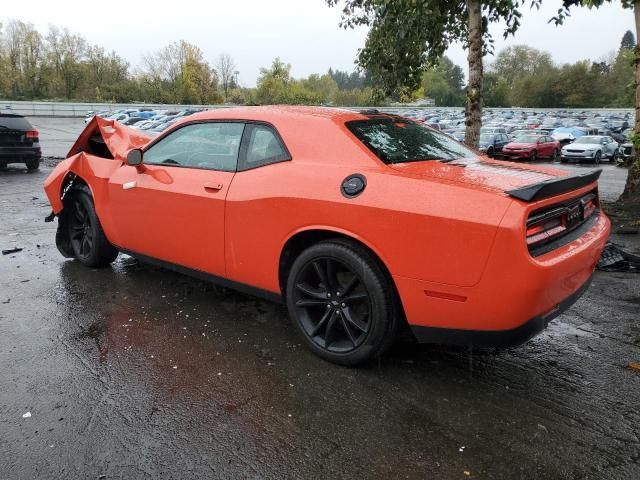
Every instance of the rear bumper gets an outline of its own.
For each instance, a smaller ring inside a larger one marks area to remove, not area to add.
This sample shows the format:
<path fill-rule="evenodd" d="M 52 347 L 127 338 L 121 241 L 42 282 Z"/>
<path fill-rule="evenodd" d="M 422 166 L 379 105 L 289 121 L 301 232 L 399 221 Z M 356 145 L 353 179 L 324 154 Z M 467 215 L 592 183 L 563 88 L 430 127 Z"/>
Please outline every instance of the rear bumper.
<path fill-rule="evenodd" d="M 4 163 L 21 163 L 28 159 L 41 159 L 41 151 L 40 147 L 4 147 L 0 146 L 0 161 Z"/>
<path fill-rule="evenodd" d="M 481 278 L 475 285 L 462 287 L 393 275 L 408 323 L 421 341 L 451 343 L 498 345 L 521 343 L 542 330 L 549 321 L 579 298 L 588 284 L 610 232 L 610 221 L 602 212 L 586 232 L 553 250 L 535 257 L 528 252 L 522 230 L 522 216 L 515 214 L 520 204 L 512 209 L 514 215 L 507 213 L 496 235 L 492 250 Z M 589 191 L 589 186 L 577 191 L 581 193 Z"/>
<path fill-rule="evenodd" d="M 476 346 L 481 348 L 518 346 L 542 332 L 550 322 L 573 305 L 589 288 L 592 278 L 592 276 L 575 292 L 559 303 L 556 307 L 546 314 L 536 316 L 514 329 L 494 331 L 470 330 L 453 329 L 417 326 L 411 326 L 411 330 L 419 343 L 434 343 L 450 345 Z"/>

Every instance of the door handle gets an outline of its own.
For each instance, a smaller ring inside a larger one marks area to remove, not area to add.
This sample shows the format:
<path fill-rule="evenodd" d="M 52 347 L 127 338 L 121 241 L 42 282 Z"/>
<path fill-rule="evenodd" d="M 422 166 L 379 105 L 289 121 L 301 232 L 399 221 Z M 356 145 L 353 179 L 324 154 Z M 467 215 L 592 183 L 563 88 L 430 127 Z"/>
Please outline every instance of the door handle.
<path fill-rule="evenodd" d="M 212 182 L 214 183 L 208 183 L 204 184 L 204 189 L 211 192 L 216 192 L 222 189 L 224 184 L 220 183 Z"/>

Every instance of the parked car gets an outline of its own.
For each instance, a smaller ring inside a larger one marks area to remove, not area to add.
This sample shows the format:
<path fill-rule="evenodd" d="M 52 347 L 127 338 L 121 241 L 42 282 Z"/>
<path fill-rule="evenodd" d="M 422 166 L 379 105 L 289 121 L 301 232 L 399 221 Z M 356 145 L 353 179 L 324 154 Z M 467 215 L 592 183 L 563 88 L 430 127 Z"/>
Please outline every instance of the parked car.
<path fill-rule="evenodd" d="M 619 153 L 617 161 L 620 166 L 629 166 L 631 162 L 632 157 L 633 145 L 631 142 L 626 142 L 619 147 Z"/>
<path fill-rule="evenodd" d="M 480 130 L 481 134 L 493 134 L 498 133 L 505 134 L 507 133 L 506 128 L 497 126 L 489 126 L 485 127 L 482 127 Z"/>
<path fill-rule="evenodd" d="M 604 158 L 614 161 L 617 154 L 619 145 L 610 136 L 584 136 L 575 140 L 574 142 L 563 147 L 561 161 L 566 162 L 573 160 L 581 161 L 586 160 L 592 163 L 598 164 Z"/>
<path fill-rule="evenodd" d="M 518 137 L 512 142 L 504 146 L 502 153 L 505 158 L 516 160 L 521 159 L 526 159 L 532 161 L 544 157 L 549 158 L 555 161 L 560 157 L 560 143 L 552 137 L 545 135 L 523 135 Z"/>
<path fill-rule="evenodd" d="M 124 125 L 132 126 L 138 123 L 146 121 L 146 117 L 140 117 L 134 116 L 120 122 Z"/>
<path fill-rule="evenodd" d="M 393 340 L 401 322 L 407 322 L 418 341 L 482 346 L 517 345 L 544 329 L 549 322 L 584 293 L 609 233 L 611 223 L 600 209 L 597 193 L 598 170 L 573 176 L 563 170 L 529 166 L 519 168 L 482 157 L 449 137 L 403 117 L 371 111 L 357 112 L 330 108 L 281 106 L 219 109 L 188 116 L 154 139 L 114 121 L 97 118 L 85 128 L 68 154 L 45 181 L 44 188 L 59 224 L 55 242 L 63 255 L 93 268 L 112 263 L 120 251 L 147 261 L 285 303 L 304 344 L 326 360 L 352 365 L 377 357 Z M 94 140 L 101 138 L 106 149 L 96 149 Z"/>
<path fill-rule="evenodd" d="M 525 135 L 543 135 L 543 132 L 533 129 L 519 129 L 521 130 L 516 130 L 512 131 L 509 135 L 511 140 L 513 141 L 514 140 L 518 137 Z"/>
<path fill-rule="evenodd" d="M 481 133 L 479 141 L 479 146 L 478 150 L 486 154 L 491 157 L 502 153 L 503 147 L 510 142 L 509 136 L 505 133 Z"/>
<path fill-rule="evenodd" d="M 39 168 L 41 157 L 41 149 L 39 141 L 39 133 L 30 123 L 27 119 L 18 114 L 0 113 L 0 168 L 4 168 L 9 164 L 20 163 L 25 164 L 28 170 L 33 171 Z"/>

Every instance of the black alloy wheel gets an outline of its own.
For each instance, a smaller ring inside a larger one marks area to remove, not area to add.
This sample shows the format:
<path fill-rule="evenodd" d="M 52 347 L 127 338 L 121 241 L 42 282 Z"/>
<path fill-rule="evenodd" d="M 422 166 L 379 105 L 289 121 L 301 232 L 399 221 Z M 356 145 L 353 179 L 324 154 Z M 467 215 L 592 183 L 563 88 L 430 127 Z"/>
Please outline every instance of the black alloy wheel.
<path fill-rule="evenodd" d="M 337 259 L 328 257 L 314 259 L 306 264 L 298 274 L 295 286 L 294 301 L 297 315 L 308 337 L 320 347 L 334 353 L 348 353 L 362 344 L 370 329 L 371 301 L 360 277 Z"/>
<path fill-rule="evenodd" d="M 287 303 L 291 317 L 306 343 L 316 354 L 335 363 L 353 365 L 368 360 L 388 347 L 395 336 L 396 324 L 393 287 L 377 261 L 370 253 L 352 243 L 333 241 L 316 244 L 301 253 L 292 266 L 287 285 Z"/>
<path fill-rule="evenodd" d="M 65 204 L 60 221 L 59 228 L 66 229 L 68 243 L 61 243 L 63 235 L 57 236 L 58 249 L 66 256 L 67 252 L 72 253 L 73 257 L 85 265 L 92 267 L 102 267 L 111 263 L 118 256 L 118 251 L 107 241 L 95 211 L 92 198 L 86 189 L 78 189 L 71 192 L 65 200 Z"/>
<path fill-rule="evenodd" d="M 85 259 L 90 256 L 94 243 L 94 227 L 87 208 L 79 198 L 75 198 L 73 203 L 71 216 L 69 219 L 69 235 L 73 251 L 78 259 Z"/>

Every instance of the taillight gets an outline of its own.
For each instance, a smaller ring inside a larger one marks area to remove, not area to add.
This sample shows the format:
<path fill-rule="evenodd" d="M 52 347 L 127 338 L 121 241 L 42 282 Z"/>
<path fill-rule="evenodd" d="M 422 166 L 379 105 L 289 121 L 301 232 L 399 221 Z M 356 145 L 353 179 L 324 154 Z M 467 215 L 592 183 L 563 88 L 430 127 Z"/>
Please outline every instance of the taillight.
<path fill-rule="evenodd" d="M 532 217 L 527 223 L 527 244 L 531 246 L 547 240 L 564 232 L 567 228 L 567 212 L 563 209 L 558 209 L 546 213 L 537 217 Z"/>
<path fill-rule="evenodd" d="M 534 212 L 529 218 L 526 225 L 526 240 L 530 251 L 535 247 L 545 243 L 576 229 L 596 213 L 599 207 L 597 192 L 595 191 L 585 195 L 580 198 L 571 200 L 563 204 L 554 206 L 544 210 Z"/>
<path fill-rule="evenodd" d="M 39 132 L 36 130 L 30 130 L 25 133 L 25 138 L 28 139 L 38 139 L 39 137 Z"/>

